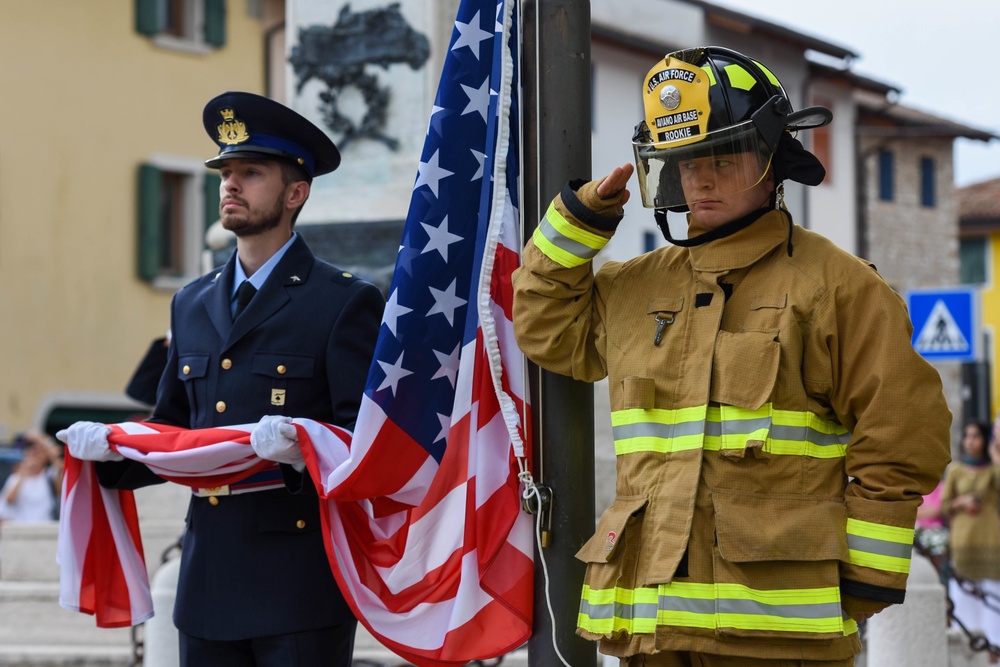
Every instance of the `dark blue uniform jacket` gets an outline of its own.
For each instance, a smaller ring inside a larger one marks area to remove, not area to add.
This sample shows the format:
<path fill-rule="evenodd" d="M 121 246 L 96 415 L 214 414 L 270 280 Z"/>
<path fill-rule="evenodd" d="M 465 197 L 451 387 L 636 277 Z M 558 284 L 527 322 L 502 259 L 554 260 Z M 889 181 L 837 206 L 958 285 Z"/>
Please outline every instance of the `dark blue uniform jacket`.
<path fill-rule="evenodd" d="M 256 422 L 265 415 L 304 417 L 353 429 L 373 354 L 384 305 L 379 289 L 315 258 L 302 238 L 297 238 L 235 324 L 229 314 L 235 255 L 222 267 L 189 284 L 175 295 L 172 306 L 172 341 L 152 420 L 194 429 Z M 331 573 L 322 538 L 316 493 L 309 479 L 282 465 L 286 488 L 220 497 L 216 506 L 203 497 L 193 497 L 188 511 L 174 621 L 179 629 L 194 636 L 217 640 L 243 639 L 336 625 L 352 618 Z M 138 463 L 99 463 L 98 474 L 103 485 L 134 489 L 160 480 Z"/>

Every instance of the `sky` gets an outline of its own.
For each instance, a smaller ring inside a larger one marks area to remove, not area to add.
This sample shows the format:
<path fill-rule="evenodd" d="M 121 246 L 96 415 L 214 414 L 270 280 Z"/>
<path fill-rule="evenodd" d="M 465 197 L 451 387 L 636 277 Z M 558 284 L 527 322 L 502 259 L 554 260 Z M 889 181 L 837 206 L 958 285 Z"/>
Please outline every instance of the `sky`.
<path fill-rule="evenodd" d="M 900 104 L 1000 136 L 1000 47 L 1000 0 L 838 0 L 834 2 L 815 2 L 809 0 L 708 0 L 713 3 L 779 24 L 857 53 L 851 71 L 902 90 Z M 1000 138 L 989 143 L 958 138 L 955 150 L 955 182 L 959 187 L 1000 177 Z"/>

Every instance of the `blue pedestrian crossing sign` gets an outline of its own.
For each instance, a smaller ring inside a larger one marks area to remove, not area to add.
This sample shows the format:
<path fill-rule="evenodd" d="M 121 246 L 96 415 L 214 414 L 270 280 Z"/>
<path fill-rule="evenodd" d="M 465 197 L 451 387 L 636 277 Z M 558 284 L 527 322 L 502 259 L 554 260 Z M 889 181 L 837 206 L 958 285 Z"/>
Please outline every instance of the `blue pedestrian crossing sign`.
<path fill-rule="evenodd" d="M 907 304 L 914 329 L 912 343 L 916 351 L 929 361 L 953 361 L 970 362 L 978 360 L 977 339 L 978 324 L 977 311 L 977 294 L 973 288 L 950 288 L 946 289 L 912 290 L 907 293 Z"/>

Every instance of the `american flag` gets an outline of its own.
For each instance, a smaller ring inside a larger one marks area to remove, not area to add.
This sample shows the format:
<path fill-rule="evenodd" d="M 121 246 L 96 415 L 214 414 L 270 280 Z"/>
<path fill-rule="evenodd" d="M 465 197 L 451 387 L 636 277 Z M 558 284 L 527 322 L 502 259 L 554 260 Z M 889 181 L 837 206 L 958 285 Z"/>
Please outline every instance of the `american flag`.
<path fill-rule="evenodd" d="M 424 145 L 376 351 L 354 433 L 301 418 L 295 421 L 307 467 L 321 495 L 327 550 L 335 577 L 360 621 L 382 643 L 416 665 L 455 665 L 500 656 L 524 643 L 531 634 L 533 575 L 532 518 L 520 510 L 520 472 L 526 468 L 524 360 L 514 341 L 511 319 L 511 274 L 519 263 L 518 201 L 518 49 L 515 0 L 462 0 Z M 62 606 L 97 614 L 99 626 L 133 625 L 152 615 L 132 493 L 99 488 L 90 467 L 68 457 L 59 550 Z M 191 432 L 153 424 L 123 424 L 115 426 L 108 442 L 122 455 L 142 462 L 168 480 L 197 488 L 232 483 L 269 464 L 256 458 L 248 445 L 253 424 Z"/>
<path fill-rule="evenodd" d="M 519 263 L 518 200 L 518 49 L 514 0 L 462 0 L 428 128 L 381 330 L 351 449 L 356 466 L 329 482 L 331 493 L 341 498 L 380 499 L 369 511 L 379 525 L 360 515 L 360 504 L 340 509 L 344 532 L 331 531 L 338 580 L 363 624 L 384 643 L 406 658 L 458 663 L 502 654 L 524 642 L 530 634 L 532 595 L 531 517 L 521 512 L 517 457 L 524 457 L 523 357 L 513 340 L 511 274 Z"/>

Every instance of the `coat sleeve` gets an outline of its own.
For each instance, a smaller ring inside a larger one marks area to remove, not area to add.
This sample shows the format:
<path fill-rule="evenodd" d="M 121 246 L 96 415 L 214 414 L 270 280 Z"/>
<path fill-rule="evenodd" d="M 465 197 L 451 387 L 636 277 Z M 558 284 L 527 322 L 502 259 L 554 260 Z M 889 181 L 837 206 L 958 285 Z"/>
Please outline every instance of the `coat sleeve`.
<path fill-rule="evenodd" d="M 830 287 L 825 299 L 823 320 L 832 323 L 817 342 L 828 356 L 830 372 L 829 401 L 840 420 L 853 433 L 846 452 L 846 470 L 849 480 L 846 491 L 848 559 L 841 563 L 842 593 L 885 603 L 902 603 L 905 594 L 917 509 L 923 497 L 935 489 L 950 458 L 950 430 L 952 415 L 946 403 L 939 374 L 911 346 L 912 327 L 903 302 L 871 267 L 861 263 Z"/>
<path fill-rule="evenodd" d="M 582 203 L 577 193 L 589 184 L 574 180 L 553 200 L 524 249 L 522 266 L 514 272 L 513 321 L 515 337 L 522 351 L 533 361 L 547 370 L 589 382 L 600 380 L 608 374 L 602 349 L 604 335 L 602 302 L 595 281 L 592 260 L 609 241 L 622 218 L 620 214 L 607 215 L 595 212 Z"/>

